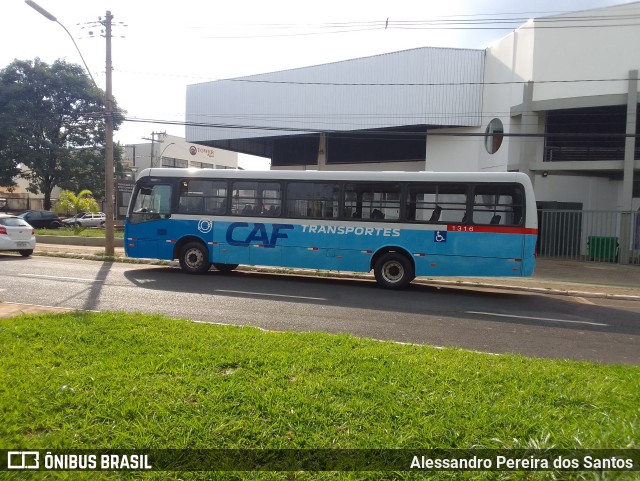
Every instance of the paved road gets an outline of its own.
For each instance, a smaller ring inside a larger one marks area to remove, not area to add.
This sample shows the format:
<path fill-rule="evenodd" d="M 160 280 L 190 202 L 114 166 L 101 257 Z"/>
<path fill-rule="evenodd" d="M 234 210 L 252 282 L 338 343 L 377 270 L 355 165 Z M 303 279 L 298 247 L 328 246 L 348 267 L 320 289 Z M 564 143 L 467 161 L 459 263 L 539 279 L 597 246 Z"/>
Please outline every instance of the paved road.
<path fill-rule="evenodd" d="M 343 280 L 237 272 L 226 275 L 213 271 L 203 276 L 187 276 L 175 268 L 40 257 L 26 259 L 0 253 L 0 300 L 90 310 L 113 310 L 155 312 L 201 321 L 260 326 L 267 329 L 308 331 L 343 332 L 380 339 L 458 347 L 496 353 L 513 352 L 531 356 L 595 360 L 610 363 L 640 363 L 640 304 L 635 302 L 558 297 L 520 293 L 413 286 L 402 292 L 384 291 L 368 281 Z"/>

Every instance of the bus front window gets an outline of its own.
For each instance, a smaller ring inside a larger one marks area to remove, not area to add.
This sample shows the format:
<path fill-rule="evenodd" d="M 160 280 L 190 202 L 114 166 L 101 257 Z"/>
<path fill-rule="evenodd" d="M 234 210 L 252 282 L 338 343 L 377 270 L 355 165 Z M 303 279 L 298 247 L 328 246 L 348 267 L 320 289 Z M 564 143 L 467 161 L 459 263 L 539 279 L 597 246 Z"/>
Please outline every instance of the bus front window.
<path fill-rule="evenodd" d="M 168 185 L 158 185 L 144 186 L 139 187 L 135 194 L 135 200 L 129 216 L 130 223 L 135 224 L 170 217 L 171 213 L 171 204 L 172 188 Z"/>

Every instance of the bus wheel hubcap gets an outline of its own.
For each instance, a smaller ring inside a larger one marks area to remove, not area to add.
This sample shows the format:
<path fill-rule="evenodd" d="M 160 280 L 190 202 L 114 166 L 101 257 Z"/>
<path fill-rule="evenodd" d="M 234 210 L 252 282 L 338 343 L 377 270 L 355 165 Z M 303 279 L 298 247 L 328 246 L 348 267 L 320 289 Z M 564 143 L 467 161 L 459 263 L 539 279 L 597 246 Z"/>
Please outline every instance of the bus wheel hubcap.
<path fill-rule="evenodd" d="M 384 265 L 382 273 L 385 280 L 392 283 L 398 282 L 402 279 L 404 275 L 404 271 L 403 267 L 400 263 L 396 262 L 389 262 Z"/>
<path fill-rule="evenodd" d="M 196 268 L 201 265 L 203 261 L 203 257 L 202 252 L 197 249 L 190 249 L 186 254 L 185 259 L 187 265 L 191 268 Z"/>

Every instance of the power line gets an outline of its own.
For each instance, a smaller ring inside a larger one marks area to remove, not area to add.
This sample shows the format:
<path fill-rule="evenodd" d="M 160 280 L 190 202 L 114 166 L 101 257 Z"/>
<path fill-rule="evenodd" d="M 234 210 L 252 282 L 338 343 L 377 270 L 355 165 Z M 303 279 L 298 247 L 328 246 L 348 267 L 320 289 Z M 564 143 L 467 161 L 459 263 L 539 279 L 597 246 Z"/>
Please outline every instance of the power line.
<path fill-rule="evenodd" d="M 530 83 L 537 84 L 564 83 L 586 83 L 603 82 L 628 81 L 628 78 L 590 79 L 558 80 L 522 81 L 483 82 L 404 82 L 392 83 L 352 82 L 324 82 L 308 81 L 310 82 L 294 81 L 264 80 L 241 78 L 233 78 L 220 81 L 272 84 L 302 85 L 337 86 L 404 86 L 414 86 L 418 87 L 431 86 L 478 86 L 501 85 L 522 85 Z"/>
<path fill-rule="evenodd" d="M 228 28 L 235 32 L 240 28 L 250 28 L 252 32 L 262 29 L 267 31 L 277 29 L 279 33 L 218 35 L 206 35 L 201 38 L 221 39 L 273 38 L 299 36 L 324 35 L 380 30 L 438 30 L 442 29 L 457 30 L 513 30 L 521 28 L 607 28 L 639 25 L 640 16 L 633 10 L 628 10 L 635 13 L 625 14 L 575 15 L 560 12 L 555 16 L 532 18 L 525 13 L 513 14 L 487 14 L 450 16 L 424 20 L 394 20 L 390 18 L 381 20 L 338 22 L 311 24 L 270 23 L 264 24 L 228 24 L 216 26 L 214 30 L 218 32 Z M 282 32 L 282 30 L 308 29 L 305 31 Z M 201 28 L 212 29 L 210 24 L 205 27 L 185 27 L 189 29 Z M 531 20 L 535 23 L 535 27 L 526 25 Z M 533 14 L 550 12 L 530 12 Z"/>
<path fill-rule="evenodd" d="M 458 82 L 386 82 L 382 83 L 368 82 L 344 82 L 296 81 L 276 80 L 254 79 L 246 77 L 242 77 L 225 79 L 214 79 L 209 77 L 201 76 L 180 75 L 163 73 L 135 71 L 118 69 L 113 70 L 120 74 L 157 76 L 162 77 L 192 79 L 207 82 L 232 82 L 297 85 L 340 86 L 399 86 L 403 87 L 410 86 L 422 87 L 427 86 L 494 86 L 506 85 L 545 84 L 561 83 L 565 84 L 572 83 L 596 83 L 628 81 L 628 78 L 581 79 L 567 79 L 532 80 L 489 82 L 480 81 Z M 272 75 L 271 73 L 253 75 L 258 76 Z M 300 70 L 308 67 L 302 67 L 291 70 Z M 358 58 L 351 60 L 360 60 Z"/>
<path fill-rule="evenodd" d="M 297 127 L 280 127 L 260 125 L 199 122 L 125 117 L 124 120 L 128 122 L 145 123 L 150 123 L 191 127 L 215 128 L 235 130 L 259 130 L 314 135 L 322 133 L 329 134 L 355 134 L 353 130 L 347 131 L 331 129 L 317 129 Z M 357 130 L 358 137 L 367 136 L 402 137 L 409 137 L 420 135 L 456 137 L 484 137 L 488 135 L 484 132 L 438 132 L 442 127 L 435 127 L 411 131 L 375 130 Z M 614 133 L 580 132 L 558 133 L 511 133 L 505 132 L 500 134 L 505 137 L 534 138 L 544 138 L 548 137 L 563 138 L 608 139 L 636 138 L 639 134 Z M 473 126 L 459 128 L 478 128 Z"/>

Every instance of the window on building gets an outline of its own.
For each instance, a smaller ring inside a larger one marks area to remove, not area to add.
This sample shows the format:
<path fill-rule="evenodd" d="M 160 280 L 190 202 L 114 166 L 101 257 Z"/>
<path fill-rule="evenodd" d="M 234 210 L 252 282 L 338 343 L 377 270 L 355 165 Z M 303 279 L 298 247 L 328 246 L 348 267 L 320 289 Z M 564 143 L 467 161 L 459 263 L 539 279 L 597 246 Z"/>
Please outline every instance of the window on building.
<path fill-rule="evenodd" d="M 398 220 L 400 216 L 400 185 L 389 183 L 376 183 L 363 182 L 359 183 L 349 183 L 345 185 L 344 210 L 344 215 L 347 217 L 374 220 Z"/>
<path fill-rule="evenodd" d="M 489 123 L 485 132 L 485 147 L 488 153 L 492 154 L 496 153 L 499 149 L 502 143 L 504 135 L 504 129 L 502 121 L 497 118 L 493 118 Z"/>
<path fill-rule="evenodd" d="M 286 215 L 289 217 L 298 217 L 321 218 L 330 219 L 339 217 L 339 195 L 340 191 L 339 184 L 329 183 L 291 182 L 287 186 L 287 202 Z"/>
<path fill-rule="evenodd" d="M 174 158 L 162 157 L 162 167 L 177 168 L 187 168 L 188 166 L 188 162 L 187 160 L 179 159 Z"/>
<path fill-rule="evenodd" d="M 216 167 L 212 164 L 195 161 L 192 161 L 191 163 L 191 167 L 196 168 L 214 168 Z"/>
<path fill-rule="evenodd" d="M 625 136 L 627 121 L 627 110 L 626 105 L 556 110 L 547 111 L 546 118 L 545 154 L 544 161 L 548 162 L 561 161 L 588 161 L 623 160 L 625 153 Z M 636 143 L 635 159 L 640 159 L 640 148 Z M 640 121 L 636 125 L 636 135 L 640 135 Z M 640 106 L 638 106 L 636 115 L 640 115 Z"/>

